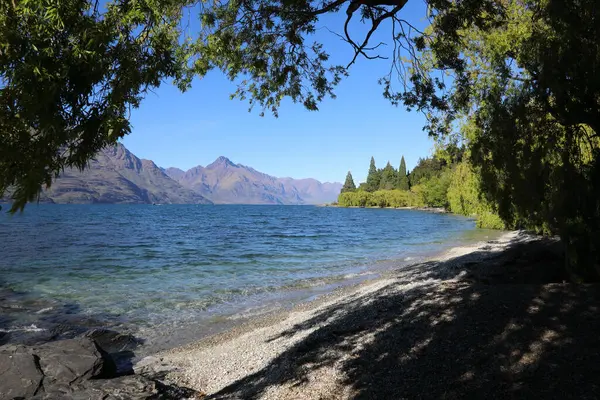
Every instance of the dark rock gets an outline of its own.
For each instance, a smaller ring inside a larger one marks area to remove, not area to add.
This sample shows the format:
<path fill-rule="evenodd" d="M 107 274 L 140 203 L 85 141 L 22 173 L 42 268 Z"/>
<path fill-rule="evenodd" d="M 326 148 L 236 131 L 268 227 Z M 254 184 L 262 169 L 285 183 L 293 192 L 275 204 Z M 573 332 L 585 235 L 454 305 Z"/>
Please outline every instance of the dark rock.
<path fill-rule="evenodd" d="M 8 343 L 10 340 L 10 336 L 9 332 L 0 332 L 0 346 L 1 346 Z"/>
<path fill-rule="evenodd" d="M 33 400 L 52 400 L 56 399 L 71 400 L 142 400 L 157 398 L 158 391 L 155 382 L 139 376 L 125 376 L 106 380 L 102 379 L 87 381 L 79 384 L 66 387 L 62 386 L 57 386 L 51 387 L 43 393 L 31 398 Z"/>
<path fill-rule="evenodd" d="M 133 351 L 140 345 L 143 344 L 143 340 L 137 338 L 129 334 L 124 334 L 107 329 L 94 329 L 85 333 L 85 336 L 95 341 L 101 349 L 107 352 L 114 363 L 116 368 L 115 373 L 118 376 L 133 374 L 133 359 L 135 355 Z"/>
<path fill-rule="evenodd" d="M 143 344 L 144 341 L 133 336 L 134 335 L 120 333 L 109 329 L 94 329 L 86 332 L 85 336 L 93 340 L 105 351 L 110 354 L 122 351 L 131 351 L 136 349 L 139 345 Z"/>
<path fill-rule="evenodd" d="M 102 352 L 94 342 L 87 338 L 80 338 L 76 339 L 70 339 L 53 342 L 38 346 L 34 348 L 35 354 L 39 357 L 41 369 L 48 380 L 53 383 L 55 382 L 70 385 L 94 378 L 103 377 L 109 377 L 113 374 L 115 369 L 110 360 L 103 356 Z"/>
<path fill-rule="evenodd" d="M 143 400 L 201 398 L 202 394 L 190 389 L 168 384 L 141 375 L 133 375 L 114 377 L 115 367 L 108 353 L 103 350 L 89 336 L 58 341 L 37 346 L 9 345 L 0 347 L 0 399 L 24 399 L 47 400 L 61 399 L 70 400 Z M 130 341 L 125 334 L 121 339 L 116 333 L 96 332 L 89 335 L 106 341 L 111 337 L 113 345 L 121 341 L 123 346 Z"/>
<path fill-rule="evenodd" d="M 26 346 L 5 346 L 0 351 L 0 399 L 7 399 L 30 398 L 43 389 L 43 382 L 44 376 L 35 357 Z"/>

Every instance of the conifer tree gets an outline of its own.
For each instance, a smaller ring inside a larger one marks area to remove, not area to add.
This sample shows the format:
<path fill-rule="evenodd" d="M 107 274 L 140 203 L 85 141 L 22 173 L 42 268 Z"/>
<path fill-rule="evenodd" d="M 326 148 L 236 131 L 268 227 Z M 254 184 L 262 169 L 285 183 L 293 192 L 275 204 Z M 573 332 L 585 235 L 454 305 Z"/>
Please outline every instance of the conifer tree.
<path fill-rule="evenodd" d="M 392 165 L 388 162 L 386 166 L 381 173 L 381 178 L 379 188 L 381 190 L 391 190 L 395 188 L 397 181 L 396 172 Z"/>
<path fill-rule="evenodd" d="M 379 189 L 380 179 L 380 174 L 376 167 L 374 158 L 372 157 L 370 162 L 370 166 L 368 174 L 366 183 L 367 189 L 367 191 L 371 192 L 375 191 Z"/>
<path fill-rule="evenodd" d="M 343 188 L 341 189 L 341 193 L 349 192 L 353 192 L 357 189 L 356 188 L 351 172 L 349 171 L 347 174 L 345 182 Z"/>
<path fill-rule="evenodd" d="M 396 188 L 402 190 L 409 190 L 409 183 L 406 168 L 405 160 L 403 156 L 402 156 L 397 178 L 397 184 Z"/>

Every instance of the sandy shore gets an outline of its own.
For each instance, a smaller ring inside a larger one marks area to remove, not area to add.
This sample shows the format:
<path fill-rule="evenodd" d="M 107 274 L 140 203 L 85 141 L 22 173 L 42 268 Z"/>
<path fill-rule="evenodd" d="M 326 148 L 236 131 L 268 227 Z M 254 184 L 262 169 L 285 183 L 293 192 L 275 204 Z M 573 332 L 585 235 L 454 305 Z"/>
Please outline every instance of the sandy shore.
<path fill-rule="evenodd" d="M 382 278 L 338 290 L 313 302 L 300 305 L 290 311 L 258 319 L 219 335 L 142 360 L 138 368 L 164 373 L 166 380 L 201 391 L 209 398 L 313 399 L 386 398 L 460 398 L 464 397 L 519 398 L 535 394 L 539 397 L 557 395 L 562 387 L 569 388 L 568 398 L 593 398 L 600 393 L 599 385 L 595 384 L 600 362 L 598 353 L 590 362 L 593 368 L 574 375 L 561 370 L 561 365 L 571 369 L 584 357 L 591 358 L 585 346 L 598 346 L 597 334 L 600 323 L 594 308 L 600 296 L 596 286 L 579 286 L 562 283 L 560 251 L 556 242 L 509 231 L 497 240 L 449 250 L 441 257 L 387 273 Z M 578 326 L 589 327 L 589 334 Z"/>

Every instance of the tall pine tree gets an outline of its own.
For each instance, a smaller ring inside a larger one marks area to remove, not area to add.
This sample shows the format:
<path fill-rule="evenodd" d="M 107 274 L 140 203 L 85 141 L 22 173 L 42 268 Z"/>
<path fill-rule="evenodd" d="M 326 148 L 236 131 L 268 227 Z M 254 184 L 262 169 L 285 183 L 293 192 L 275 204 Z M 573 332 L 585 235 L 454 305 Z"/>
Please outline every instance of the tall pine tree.
<path fill-rule="evenodd" d="M 397 184 L 396 188 L 402 190 L 409 190 L 409 182 L 407 174 L 405 160 L 403 156 L 402 156 L 397 178 Z"/>
<path fill-rule="evenodd" d="M 386 166 L 381 173 L 381 178 L 380 182 L 379 189 L 384 190 L 391 190 L 395 188 L 397 184 L 397 179 L 396 172 L 392 165 L 388 162 Z"/>
<path fill-rule="evenodd" d="M 366 183 L 366 187 L 367 191 L 372 192 L 378 190 L 381 178 L 380 179 L 380 174 L 376 167 L 374 158 L 372 157 L 370 162 L 370 166 L 368 174 Z"/>
<path fill-rule="evenodd" d="M 351 172 L 349 171 L 347 174 L 345 182 L 343 188 L 341 189 L 341 193 L 349 192 L 353 192 L 357 189 L 356 188 Z"/>

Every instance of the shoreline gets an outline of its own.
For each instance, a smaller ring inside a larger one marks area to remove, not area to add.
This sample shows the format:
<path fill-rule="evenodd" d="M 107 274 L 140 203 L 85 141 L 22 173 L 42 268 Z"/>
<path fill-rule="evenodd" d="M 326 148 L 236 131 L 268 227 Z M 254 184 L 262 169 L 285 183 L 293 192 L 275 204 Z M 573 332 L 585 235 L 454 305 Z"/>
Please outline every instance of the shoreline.
<path fill-rule="evenodd" d="M 420 211 L 444 214 L 461 215 L 459 214 L 454 214 L 443 207 L 420 207 L 416 206 L 394 207 L 365 206 L 364 207 L 358 206 L 341 206 L 337 204 L 321 204 L 315 206 L 320 207 L 340 208 L 359 209 L 383 209 L 406 210 Z"/>
<path fill-rule="evenodd" d="M 434 251 L 422 253 L 418 252 L 387 260 L 374 261 L 367 269 L 338 276 L 319 278 L 329 282 L 319 285 L 277 291 L 277 295 L 255 307 L 248 309 L 241 303 L 234 307 L 229 312 L 215 315 L 204 320 L 197 320 L 168 332 L 166 336 L 162 335 L 150 338 L 146 337 L 143 332 L 131 332 L 146 342 L 139 348 L 135 360 L 139 361 L 146 357 L 169 352 L 175 349 L 182 348 L 204 341 L 212 342 L 223 335 L 227 337 L 238 332 L 252 329 L 257 326 L 264 326 L 279 320 L 293 312 L 312 309 L 328 299 L 335 298 L 354 291 L 358 288 L 383 279 L 403 269 L 413 267 L 414 265 L 437 260 L 457 247 L 475 249 L 483 243 L 500 239 L 510 231 L 491 230 L 475 241 L 471 238 L 463 237 L 459 240 L 450 241 Z M 194 332 L 192 338 L 188 332 Z M 481 232 L 486 230 L 476 229 Z"/>
<path fill-rule="evenodd" d="M 305 347 L 304 341 L 331 325 L 332 321 L 352 312 L 352 308 L 359 303 L 362 307 L 375 299 L 392 294 L 405 296 L 414 291 L 431 290 L 464 284 L 472 273 L 469 269 L 471 265 L 494 264 L 500 258 L 505 258 L 512 246 L 539 241 L 538 237 L 511 230 L 495 240 L 490 240 L 470 245 L 454 247 L 419 263 L 382 272 L 379 277 L 349 286 L 340 287 L 311 301 L 298 304 L 288 310 L 276 311 L 239 324 L 224 332 L 209 336 L 189 344 L 160 352 L 142 359 L 136 366 L 137 370 L 151 375 L 157 371 L 161 372 L 168 382 L 192 388 L 216 398 L 242 398 L 251 397 L 280 399 L 307 398 L 353 398 L 349 385 L 339 383 L 345 380 L 338 364 L 352 359 L 350 347 L 339 352 L 336 363 L 310 372 L 306 382 L 291 378 L 279 379 L 272 376 L 289 376 L 291 366 L 297 362 L 288 353 L 296 353 L 298 346 Z M 353 349 L 359 349 L 377 332 L 371 327 L 360 325 L 361 336 L 353 344 Z M 256 379 L 274 381 L 256 392 Z M 319 342 L 327 343 L 328 337 L 317 337 L 308 347 L 318 346 Z M 341 331 L 354 332 L 354 328 L 345 328 Z M 333 350 L 328 344 L 323 351 Z"/>
<path fill-rule="evenodd" d="M 387 284 L 394 280 L 394 275 L 405 270 L 416 268 L 423 264 L 430 262 L 441 262 L 456 256 L 462 256 L 471 254 L 485 247 L 490 240 L 474 243 L 451 247 L 423 259 L 417 263 L 410 263 L 386 269 L 378 269 L 370 270 L 367 274 L 375 277 L 364 279 L 359 282 L 345 285 L 341 283 L 331 291 L 313 295 L 311 299 L 292 303 L 288 306 L 262 313 L 249 317 L 240 318 L 240 323 L 231 322 L 232 326 L 213 334 L 204 336 L 192 342 L 171 348 L 159 351 L 148 356 L 160 357 L 166 354 L 171 354 L 187 348 L 209 347 L 237 337 L 254 330 L 274 325 L 291 316 L 295 313 L 310 312 L 317 310 L 325 304 L 339 301 L 348 296 L 355 294 L 363 289 L 368 290 L 379 287 L 380 282 Z M 518 231 L 507 231 L 497 238 L 490 241 L 503 243 L 512 240 Z M 494 253 L 490 252 L 489 256 L 493 257 Z"/>

